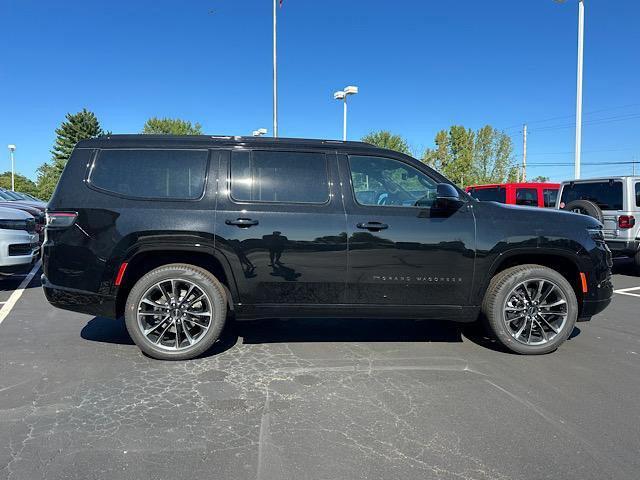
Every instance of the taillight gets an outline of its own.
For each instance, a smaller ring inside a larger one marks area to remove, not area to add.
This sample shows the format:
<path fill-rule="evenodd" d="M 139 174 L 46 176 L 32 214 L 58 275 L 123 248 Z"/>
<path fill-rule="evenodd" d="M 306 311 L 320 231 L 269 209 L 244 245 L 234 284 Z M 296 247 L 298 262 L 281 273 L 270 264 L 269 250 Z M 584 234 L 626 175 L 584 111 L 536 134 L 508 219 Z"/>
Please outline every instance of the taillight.
<path fill-rule="evenodd" d="M 631 228 L 635 226 L 635 217 L 631 215 L 622 215 L 618 217 L 618 224 L 619 228 L 623 229 L 627 229 Z"/>
<path fill-rule="evenodd" d="M 77 217 L 77 213 L 73 212 L 46 212 L 46 227 L 50 229 L 67 228 L 73 225 Z"/>

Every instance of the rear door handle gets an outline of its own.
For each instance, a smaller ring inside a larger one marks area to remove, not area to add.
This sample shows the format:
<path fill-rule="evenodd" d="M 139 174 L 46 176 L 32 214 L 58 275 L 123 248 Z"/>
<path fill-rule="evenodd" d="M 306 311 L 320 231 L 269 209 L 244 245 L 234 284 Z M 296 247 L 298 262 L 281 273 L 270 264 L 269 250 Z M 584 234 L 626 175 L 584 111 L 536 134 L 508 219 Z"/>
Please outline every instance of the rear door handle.
<path fill-rule="evenodd" d="M 372 231 L 378 231 L 383 230 L 388 228 L 388 225 L 383 223 L 377 222 L 369 222 L 365 223 L 359 223 L 355 226 L 360 229 L 364 229 Z"/>
<path fill-rule="evenodd" d="M 234 220 L 230 219 L 225 220 L 225 225 L 230 225 L 237 226 L 241 228 L 246 228 L 257 225 L 258 225 L 260 221 L 247 218 L 238 218 Z"/>

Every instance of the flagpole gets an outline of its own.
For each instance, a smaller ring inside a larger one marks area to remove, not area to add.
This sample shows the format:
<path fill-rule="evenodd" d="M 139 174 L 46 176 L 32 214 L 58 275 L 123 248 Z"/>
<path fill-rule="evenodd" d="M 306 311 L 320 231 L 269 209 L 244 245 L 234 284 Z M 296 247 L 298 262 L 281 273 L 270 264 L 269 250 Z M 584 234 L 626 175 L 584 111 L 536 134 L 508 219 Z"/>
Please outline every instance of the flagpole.
<path fill-rule="evenodd" d="M 273 0 L 273 136 L 278 138 L 278 129 L 277 110 L 278 106 L 277 97 L 277 25 L 276 21 L 277 17 L 277 4 L 278 0 Z"/>

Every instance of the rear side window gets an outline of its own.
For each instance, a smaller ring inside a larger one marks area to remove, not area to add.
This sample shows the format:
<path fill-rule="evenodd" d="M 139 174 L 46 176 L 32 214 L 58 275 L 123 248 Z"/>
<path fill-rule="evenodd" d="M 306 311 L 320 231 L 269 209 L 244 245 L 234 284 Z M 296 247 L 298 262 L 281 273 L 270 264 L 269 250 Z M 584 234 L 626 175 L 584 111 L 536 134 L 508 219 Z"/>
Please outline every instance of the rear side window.
<path fill-rule="evenodd" d="M 636 206 L 640 207 L 640 182 L 639 182 L 635 184 L 635 190 Z"/>
<path fill-rule="evenodd" d="M 232 152 L 231 161 L 231 196 L 234 200 L 256 202 L 313 203 L 324 203 L 328 201 L 329 197 L 326 157 L 323 153 L 264 151 L 238 151 Z"/>
<path fill-rule="evenodd" d="M 534 188 L 518 188 L 516 191 L 516 204 L 524 206 L 538 206 L 537 190 Z"/>
<path fill-rule="evenodd" d="M 588 200 L 597 204 L 600 209 L 605 210 L 623 210 L 623 187 L 622 182 L 618 181 L 610 182 L 606 180 L 601 182 L 577 183 L 564 185 L 560 202 L 566 205 L 575 200 Z"/>
<path fill-rule="evenodd" d="M 557 189 L 544 189 L 543 191 L 544 203 L 544 207 L 548 208 L 552 208 L 555 207 L 556 201 L 557 201 L 558 191 Z"/>
<path fill-rule="evenodd" d="M 90 182 L 93 186 L 106 191 L 137 198 L 170 199 L 196 199 L 202 197 L 205 182 L 207 161 L 207 150 L 102 150 L 95 161 L 90 174 Z"/>
<path fill-rule="evenodd" d="M 506 203 L 506 189 L 504 188 L 496 187 L 492 188 L 472 189 L 469 193 L 478 200 L 483 201 L 493 201 L 501 203 Z"/>

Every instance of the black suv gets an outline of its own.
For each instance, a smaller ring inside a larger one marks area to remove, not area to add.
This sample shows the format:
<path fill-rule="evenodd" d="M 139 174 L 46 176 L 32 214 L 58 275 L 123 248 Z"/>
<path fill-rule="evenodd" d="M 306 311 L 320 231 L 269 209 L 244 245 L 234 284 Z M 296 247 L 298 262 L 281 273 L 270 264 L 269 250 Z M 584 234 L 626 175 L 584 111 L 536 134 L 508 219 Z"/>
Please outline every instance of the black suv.
<path fill-rule="evenodd" d="M 146 354 L 160 359 L 188 359 L 203 353 L 217 340 L 230 312 L 238 319 L 309 317 L 365 317 L 435 319 L 470 322 L 482 317 L 500 343 L 516 353 L 539 354 L 554 351 L 571 333 L 577 319 L 588 319 L 608 306 L 612 295 L 610 253 L 603 240 L 602 226 L 596 219 L 572 213 L 478 202 L 424 164 L 405 155 L 357 142 L 242 137 L 113 135 L 78 143 L 48 206 L 42 285 L 49 301 L 57 307 L 102 316 L 124 319 L 131 337 Z"/>

